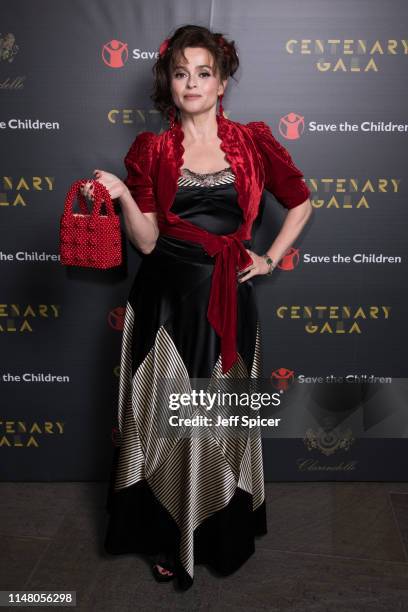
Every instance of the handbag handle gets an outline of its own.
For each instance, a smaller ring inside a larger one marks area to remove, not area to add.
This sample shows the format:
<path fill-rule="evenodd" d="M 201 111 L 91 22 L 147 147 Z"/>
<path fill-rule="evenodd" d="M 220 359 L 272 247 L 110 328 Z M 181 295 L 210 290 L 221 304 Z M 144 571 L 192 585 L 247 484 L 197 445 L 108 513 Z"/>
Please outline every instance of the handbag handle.
<path fill-rule="evenodd" d="M 73 203 L 75 198 L 78 197 L 80 209 L 83 214 L 89 216 L 94 221 L 99 215 L 102 203 L 105 202 L 107 213 L 109 217 L 115 216 L 112 201 L 108 190 L 101 183 L 94 179 L 90 179 L 90 181 L 94 186 L 94 202 L 93 209 L 90 215 L 87 206 L 85 197 L 80 190 L 80 187 L 89 182 L 87 179 L 81 179 L 72 183 L 65 200 L 64 209 L 64 214 L 67 215 L 72 212 Z"/>

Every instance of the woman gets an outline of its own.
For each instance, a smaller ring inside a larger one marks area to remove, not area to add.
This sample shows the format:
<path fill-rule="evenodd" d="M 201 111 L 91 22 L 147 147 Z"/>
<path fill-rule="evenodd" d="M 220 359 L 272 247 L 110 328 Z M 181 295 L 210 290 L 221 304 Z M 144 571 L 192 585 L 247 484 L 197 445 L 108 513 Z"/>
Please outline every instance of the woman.
<path fill-rule="evenodd" d="M 254 537 L 267 533 L 261 440 L 259 429 L 234 438 L 204 427 L 196 437 L 179 428 L 172 436 L 164 431 L 169 415 L 165 381 L 181 392 L 192 392 L 192 379 L 207 379 L 215 383 L 260 377 L 260 330 L 251 278 L 270 273 L 300 233 L 311 213 L 310 194 L 300 171 L 263 121 L 243 125 L 223 117 L 221 101 L 229 79 L 239 67 L 234 43 L 204 27 L 183 26 L 161 44 L 155 70 L 154 104 L 170 121 L 170 127 L 160 134 L 145 131 L 137 136 L 124 159 L 128 174 L 124 181 L 107 172 L 95 169 L 95 176 L 121 203 L 127 234 L 143 258 L 128 298 L 123 333 L 120 375 L 118 423 L 119 435 L 106 505 L 110 515 L 104 546 L 108 553 L 144 553 L 149 555 L 157 581 L 176 579 L 183 590 L 193 585 L 195 563 L 205 563 L 226 576 L 240 567 L 254 551 Z M 264 255 L 251 251 L 251 232 L 264 186 L 289 210 L 281 231 Z M 92 189 L 88 183 L 83 190 L 92 198 Z"/>

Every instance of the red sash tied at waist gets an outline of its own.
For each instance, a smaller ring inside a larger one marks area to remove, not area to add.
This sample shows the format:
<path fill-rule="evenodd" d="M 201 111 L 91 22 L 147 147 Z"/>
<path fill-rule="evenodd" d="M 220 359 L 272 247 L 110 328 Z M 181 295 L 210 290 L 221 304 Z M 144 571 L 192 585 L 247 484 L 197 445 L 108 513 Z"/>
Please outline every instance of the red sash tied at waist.
<path fill-rule="evenodd" d="M 212 278 L 207 317 L 213 328 L 221 339 L 222 370 L 225 374 L 236 361 L 238 357 L 236 344 L 237 328 L 237 291 L 238 285 L 237 272 L 248 266 L 252 263 L 252 259 L 237 234 L 219 235 L 211 233 L 185 220 L 179 219 L 176 224 L 168 224 L 164 222 L 159 222 L 159 233 L 194 242 L 199 243 L 210 256 L 216 256 Z"/>

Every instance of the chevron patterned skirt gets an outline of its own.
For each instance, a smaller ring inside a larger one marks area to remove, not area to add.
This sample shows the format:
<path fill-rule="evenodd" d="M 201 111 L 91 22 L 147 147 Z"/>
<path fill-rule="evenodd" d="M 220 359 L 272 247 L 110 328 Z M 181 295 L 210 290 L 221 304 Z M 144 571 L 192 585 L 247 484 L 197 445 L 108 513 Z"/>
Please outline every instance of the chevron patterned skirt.
<path fill-rule="evenodd" d="M 258 428 L 248 429 L 246 436 L 224 437 L 207 426 L 199 436 L 163 435 L 162 425 L 167 415 L 161 393 L 160 380 L 177 381 L 180 392 L 189 392 L 192 379 L 208 379 L 216 383 L 226 379 L 261 377 L 260 331 L 255 298 L 251 279 L 238 285 L 238 323 L 237 336 L 238 360 L 224 375 L 221 368 L 220 341 L 206 317 L 214 261 L 198 244 L 160 235 L 154 250 L 143 259 L 127 300 L 122 340 L 119 391 L 118 426 L 120 434 L 116 442 L 106 505 L 109 517 L 104 546 L 109 554 L 138 553 L 142 554 L 169 553 L 175 560 L 175 571 L 179 587 L 186 590 L 193 585 L 195 564 L 206 564 L 224 576 L 237 570 L 255 552 L 255 537 L 267 533 L 261 434 Z"/>

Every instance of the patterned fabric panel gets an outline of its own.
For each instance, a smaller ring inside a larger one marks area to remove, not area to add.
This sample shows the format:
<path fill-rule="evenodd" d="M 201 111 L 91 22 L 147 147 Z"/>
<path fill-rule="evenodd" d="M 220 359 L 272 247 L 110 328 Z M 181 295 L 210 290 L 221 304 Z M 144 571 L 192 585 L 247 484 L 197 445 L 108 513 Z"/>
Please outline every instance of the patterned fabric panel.
<path fill-rule="evenodd" d="M 135 317 L 131 304 L 127 301 L 122 345 L 119 392 L 119 405 L 120 455 L 114 489 L 118 491 L 146 479 L 154 495 L 173 518 L 180 530 L 180 546 L 179 553 L 181 564 L 193 580 L 194 574 L 194 532 L 207 518 L 228 505 L 238 487 L 253 496 L 253 512 L 265 501 L 265 493 L 263 471 L 262 442 L 259 427 L 248 430 L 246 438 L 221 437 L 210 431 L 201 437 L 165 436 L 160 430 L 161 420 L 159 416 L 161 402 L 158 381 L 168 378 L 180 380 L 180 391 L 191 393 L 191 387 L 188 372 L 173 340 L 163 325 L 158 329 L 154 344 L 132 377 L 132 338 L 135 332 Z M 260 375 L 260 326 L 258 321 L 253 365 L 249 373 L 241 356 L 228 373 L 222 374 L 220 355 L 210 378 L 216 387 L 225 378 L 256 377 Z"/>
<path fill-rule="evenodd" d="M 232 183 L 235 181 L 235 175 L 232 171 L 230 166 L 229 166 L 219 171 L 211 173 L 197 173 L 192 171 L 187 168 L 182 168 L 182 174 L 178 180 L 178 186 L 193 186 L 195 187 L 200 186 L 204 187 L 220 185 Z"/>

